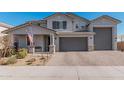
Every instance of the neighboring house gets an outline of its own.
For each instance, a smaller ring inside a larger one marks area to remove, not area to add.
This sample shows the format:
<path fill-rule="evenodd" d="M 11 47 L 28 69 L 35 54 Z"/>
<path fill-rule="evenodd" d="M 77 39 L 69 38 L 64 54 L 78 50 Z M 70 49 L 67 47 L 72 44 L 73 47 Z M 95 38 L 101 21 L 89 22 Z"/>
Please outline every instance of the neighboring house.
<path fill-rule="evenodd" d="M 0 22 L 0 32 L 0 36 L 4 36 L 6 34 L 1 33 L 3 31 L 13 27 L 14 26 L 9 25 L 5 23 Z"/>
<path fill-rule="evenodd" d="M 56 13 L 54 14 L 49 16 L 43 19 L 44 20 L 34 21 L 28 22 L 18 26 L 12 28 L 8 30 L 3 31 L 3 33 L 9 34 L 10 38 L 11 41 L 10 46 L 13 46 L 14 41 L 16 41 L 16 39 L 19 43 L 19 47 L 22 48 L 27 48 L 29 44 L 29 42 L 27 38 L 27 31 L 31 31 L 33 35 L 33 38 L 36 51 L 44 51 L 44 52 L 48 51 L 52 52 L 59 51 L 83 51 L 102 50 L 116 50 L 117 48 L 117 24 L 121 23 L 121 21 L 112 17 L 105 15 L 99 17 L 93 20 L 89 20 L 85 18 L 81 17 L 71 13 Z"/>
<path fill-rule="evenodd" d="M 7 35 L 2 33 L 1 32 L 8 29 L 12 27 L 13 26 L 0 22 L 0 49 L 3 49 L 4 45 L 1 43 L 2 41 L 3 36 Z"/>

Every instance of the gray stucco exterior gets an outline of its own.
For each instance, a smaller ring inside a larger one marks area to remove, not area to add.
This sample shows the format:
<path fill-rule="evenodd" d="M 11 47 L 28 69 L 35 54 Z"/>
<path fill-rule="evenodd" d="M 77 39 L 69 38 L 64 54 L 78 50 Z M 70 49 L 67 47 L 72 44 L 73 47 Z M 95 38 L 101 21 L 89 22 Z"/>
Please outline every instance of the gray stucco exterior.
<path fill-rule="evenodd" d="M 22 40 L 21 43 L 21 47 L 27 47 L 27 44 L 23 42 L 26 42 L 26 38 L 24 36 L 28 35 L 26 31 L 31 27 L 32 29 L 31 31 L 33 32 L 35 45 L 35 46 L 39 47 L 38 46 L 42 47 L 42 51 L 46 51 L 47 50 L 53 53 L 56 51 L 82 51 L 86 50 L 90 51 L 97 50 L 107 50 L 105 49 L 112 50 L 116 50 L 117 48 L 117 24 L 121 23 L 120 22 L 120 20 L 105 15 L 97 18 L 93 20 L 89 20 L 70 13 L 68 14 L 58 13 L 56 13 L 52 15 L 43 19 L 43 20 L 35 22 L 31 21 L 32 24 L 30 25 L 25 25 L 23 28 L 22 26 L 14 27 L 14 28 L 4 32 L 4 33 L 8 33 L 10 37 L 10 46 L 13 46 L 15 36 L 19 36 L 18 40 L 19 39 Z M 53 29 L 53 21 L 61 22 L 66 21 L 66 29 Z M 37 25 L 33 23 L 39 23 L 42 25 Z M 104 42 L 102 45 L 101 41 L 105 41 Z M 103 28 L 101 29 L 95 29 L 97 28 Z M 23 36 L 23 37 L 20 36 L 24 35 Z M 25 46 L 22 45 L 26 44 L 25 45 Z M 107 29 L 110 28 L 112 29 Z"/>

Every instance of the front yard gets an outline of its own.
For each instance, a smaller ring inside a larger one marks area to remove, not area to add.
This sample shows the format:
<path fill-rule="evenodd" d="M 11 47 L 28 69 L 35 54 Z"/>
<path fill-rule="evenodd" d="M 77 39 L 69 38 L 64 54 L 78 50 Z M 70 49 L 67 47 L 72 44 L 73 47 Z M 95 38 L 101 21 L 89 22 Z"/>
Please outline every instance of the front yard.
<path fill-rule="evenodd" d="M 44 54 L 40 53 L 42 54 L 39 54 L 35 53 L 37 54 L 32 55 L 34 54 L 26 54 L 28 55 L 24 58 L 20 59 L 18 59 L 13 56 L 14 57 L 9 57 L 1 58 L 0 63 L 0 65 L 4 65 L 15 66 L 24 66 L 28 65 L 33 66 L 45 66 L 48 61 L 49 61 L 52 56 L 52 54 L 47 54 L 49 53 Z M 9 63 L 7 63 L 8 61 L 9 59 Z M 14 62 L 11 62 L 12 61 Z"/>
<path fill-rule="evenodd" d="M 19 59 L 16 57 L 15 59 L 15 56 L 1 58 L 0 63 L 1 65 L 18 66 L 29 66 L 27 65 L 34 66 L 124 66 L 124 52 L 118 51 L 92 51 L 90 52 L 56 52 L 53 57 L 53 54 L 45 53 L 40 53 L 30 54 L 28 53 L 26 57 Z"/>

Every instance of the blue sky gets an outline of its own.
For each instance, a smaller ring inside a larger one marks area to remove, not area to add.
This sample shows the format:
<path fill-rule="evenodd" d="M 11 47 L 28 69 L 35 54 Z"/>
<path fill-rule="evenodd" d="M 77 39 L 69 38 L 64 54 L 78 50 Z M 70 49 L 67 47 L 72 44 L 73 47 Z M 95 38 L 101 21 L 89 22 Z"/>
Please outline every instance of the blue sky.
<path fill-rule="evenodd" d="M 23 23 L 27 21 L 35 20 L 39 20 L 50 15 L 54 13 L 55 12 L 0 12 L 0 22 L 3 22 L 8 24 L 13 25 L 15 26 Z M 91 20 L 98 17 L 102 15 L 108 15 L 116 18 L 122 21 L 122 23 L 118 25 L 118 34 L 124 34 L 124 22 L 123 24 L 124 20 L 124 12 L 72 12 L 80 16 Z"/>

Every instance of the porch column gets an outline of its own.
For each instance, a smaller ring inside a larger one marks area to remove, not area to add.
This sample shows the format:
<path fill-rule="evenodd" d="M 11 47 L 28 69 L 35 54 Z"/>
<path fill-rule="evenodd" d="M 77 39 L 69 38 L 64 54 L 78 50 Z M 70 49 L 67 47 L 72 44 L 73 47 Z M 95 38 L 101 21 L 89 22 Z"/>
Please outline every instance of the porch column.
<path fill-rule="evenodd" d="M 113 50 L 117 50 L 117 26 L 116 25 L 112 27 L 112 48 Z"/>
<path fill-rule="evenodd" d="M 93 51 L 94 49 L 94 36 L 88 36 L 88 51 Z"/>
<path fill-rule="evenodd" d="M 55 39 L 54 34 L 50 34 L 50 39 L 49 52 L 51 53 L 55 53 Z"/>
<path fill-rule="evenodd" d="M 88 36 L 88 51 L 93 51 L 94 49 L 94 35 L 90 36 Z M 93 32 L 93 25 L 91 23 L 89 26 L 89 31 L 92 32 Z"/>

